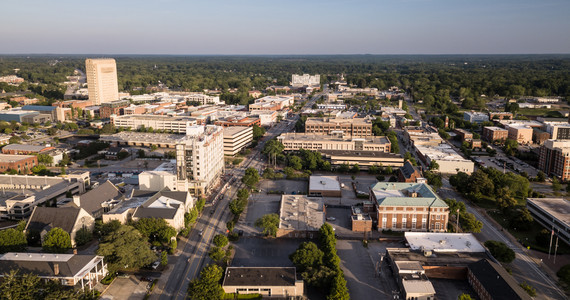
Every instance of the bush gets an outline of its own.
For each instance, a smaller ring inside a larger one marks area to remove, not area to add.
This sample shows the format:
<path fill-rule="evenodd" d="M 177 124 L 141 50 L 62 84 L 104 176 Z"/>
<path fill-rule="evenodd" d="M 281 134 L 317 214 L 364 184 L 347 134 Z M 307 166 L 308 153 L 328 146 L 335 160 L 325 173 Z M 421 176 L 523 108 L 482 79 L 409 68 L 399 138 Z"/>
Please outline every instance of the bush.
<path fill-rule="evenodd" d="M 531 297 L 535 297 L 537 293 L 536 294 L 536 289 L 527 283 L 525 282 L 523 282 L 519 284 Z"/>
<path fill-rule="evenodd" d="M 166 266 L 168 263 L 168 256 L 166 252 L 164 250 L 161 255 L 161 266 Z"/>
<path fill-rule="evenodd" d="M 222 234 L 219 234 L 215 236 L 213 240 L 214 245 L 215 245 L 222 248 L 226 246 L 229 242 L 227 237 L 226 236 Z"/>
<path fill-rule="evenodd" d="M 570 285 L 570 264 L 567 264 L 560 268 L 558 272 L 556 274 L 563 283 L 567 285 Z"/>
<path fill-rule="evenodd" d="M 513 261 L 515 258 L 515 252 L 511 249 L 505 244 L 501 242 L 497 241 L 489 240 L 484 243 L 484 244 L 489 250 L 494 257 L 501 262 L 505 263 L 509 263 Z"/>

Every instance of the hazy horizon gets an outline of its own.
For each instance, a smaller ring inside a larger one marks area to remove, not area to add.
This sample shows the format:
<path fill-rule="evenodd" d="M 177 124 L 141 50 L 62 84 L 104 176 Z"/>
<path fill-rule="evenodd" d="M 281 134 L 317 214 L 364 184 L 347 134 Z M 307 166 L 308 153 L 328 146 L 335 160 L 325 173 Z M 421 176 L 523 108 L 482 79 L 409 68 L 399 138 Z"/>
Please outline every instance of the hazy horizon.
<path fill-rule="evenodd" d="M 304 55 L 457 55 L 570 54 L 570 19 L 566 16 L 570 8 L 570 1 L 560 0 L 484 0 L 478 1 L 456 0 L 402 0 L 398 1 L 366 0 L 320 0 L 308 1 L 292 0 L 285 2 L 254 0 L 233 1 L 219 0 L 215 2 L 172 0 L 142 1 L 129 0 L 119 1 L 104 0 L 96 2 L 22 0 L 9 2 L 3 5 L 4 15 L 0 32 L 3 42 L 0 46 L 0 54 L 11 55 L 53 54 L 58 55 Z"/>

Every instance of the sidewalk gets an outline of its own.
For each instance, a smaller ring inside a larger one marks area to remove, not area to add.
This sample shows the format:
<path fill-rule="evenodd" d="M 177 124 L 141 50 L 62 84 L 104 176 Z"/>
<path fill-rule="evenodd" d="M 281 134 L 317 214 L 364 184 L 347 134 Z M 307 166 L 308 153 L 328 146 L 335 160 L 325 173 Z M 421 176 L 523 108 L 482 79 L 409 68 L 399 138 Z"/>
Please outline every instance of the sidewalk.
<path fill-rule="evenodd" d="M 164 289 L 169 277 L 174 269 L 174 265 L 178 264 L 180 258 L 179 256 L 182 251 L 180 248 L 184 247 L 188 240 L 186 237 L 180 237 L 177 249 L 174 255 L 169 255 L 168 265 L 166 266 L 166 270 L 163 271 L 158 279 L 157 283 L 154 288 L 152 293 L 149 298 L 151 300 L 158 300 Z"/>

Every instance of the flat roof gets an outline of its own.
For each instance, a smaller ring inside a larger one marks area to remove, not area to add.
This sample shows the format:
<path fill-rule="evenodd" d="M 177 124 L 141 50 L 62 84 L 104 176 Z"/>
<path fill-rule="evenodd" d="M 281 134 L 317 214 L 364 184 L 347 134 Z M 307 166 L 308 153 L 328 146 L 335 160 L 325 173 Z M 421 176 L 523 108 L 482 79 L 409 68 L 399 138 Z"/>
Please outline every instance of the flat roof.
<path fill-rule="evenodd" d="M 310 176 L 309 183 L 309 190 L 314 190 L 335 191 L 340 191 L 341 187 L 338 176 Z"/>
<path fill-rule="evenodd" d="M 4 154 L 0 154 L 0 162 L 5 163 L 7 163 L 19 161 L 21 160 L 36 157 L 32 155 L 22 155 Z"/>
<path fill-rule="evenodd" d="M 279 138 L 283 139 L 299 141 L 327 141 L 346 142 L 363 141 L 367 144 L 373 143 L 380 144 L 391 144 L 388 138 L 384 136 L 368 137 L 353 137 L 349 135 L 343 136 L 326 135 L 309 133 L 284 133 L 279 136 Z"/>
<path fill-rule="evenodd" d="M 561 222 L 563 222 L 566 227 L 570 227 L 570 202 L 562 198 L 527 198 L 527 202 L 530 202 Z"/>
<path fill-rule="evenodd" d="M 296 230 L 317 231 L 323 225 L 325 220 L 324 205 L 322 198 L 313 198 L 309 199 L 309 197 L 302 195 L 282 195 L 280 206 L 280 217 L 279 228 L 282 229 Z"/>
<path fill-rule="evenodd" d="M 471 233 L 439 233 L 417 232 L 405 232 L 405 237 L 412 250 L 430 250 L 436 252 L 485 252 L 485 248 L 480 243 Z"/>
<path fill-rule="evenodd" d="M 507 131 L 506 129 L 494 126 L 486 126 L 483 128 L 489 130 L 494 131 Z"/>
<path fill-rule="evenodd" d="M 425 280 L 418 278 L 419 279 L 406 280 L 402 280 L 402 284 L 404 289 L 406 293 L 415 294 L 432 294 L 430 295 L 436 294 L 435 290 L 432 284 L 429 280 Z"/>
<path fill-rule="evenodd" d="M 230 136 L 241 132 L 244 131 L 254 130 L 253 129 L 253 127 L 239 126 L 232 126 L 228 127 L 225 127 L 223 130 L 223 134 L 226 135 Z"/>
<path fill-rule="evenodd" d="M 35 145 L 17 144 L 11 144 L 3 147 L 2 149 L 11 150 L 17 150 L 28 151 L 39 152 L 45 149 L 50 148 L 54 148 L 52 147 L 48 147 L 41 145 Z"/>
<path fill-rule="evenodd" d="M 296 282 L 296 268 L 292 267 L 228 267 L 225 274 L 222 286 L 294 286 Z"/>
<path fill-rule="evenodd" d="M 174 144 L 185 137 L 185 135 L 179 134 L 148 133 L 140 132 L 128 132 L 124 131 L 115 134 L 109 135 L 102 135 L 100 138 L 101 141 L 116 142 L 132 142 L 157 143 Z"/>

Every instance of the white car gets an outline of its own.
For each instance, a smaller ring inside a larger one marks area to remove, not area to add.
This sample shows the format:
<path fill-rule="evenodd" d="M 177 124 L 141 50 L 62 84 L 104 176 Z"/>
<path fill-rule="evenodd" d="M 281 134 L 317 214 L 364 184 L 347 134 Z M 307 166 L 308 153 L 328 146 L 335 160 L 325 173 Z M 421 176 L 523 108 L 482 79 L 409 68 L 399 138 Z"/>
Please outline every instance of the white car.
<path fill-rule="evenodd" d="M 326 220 L 329 221 L 334 221 L 337 219 L 334 217 L 327 217 Z"/>

